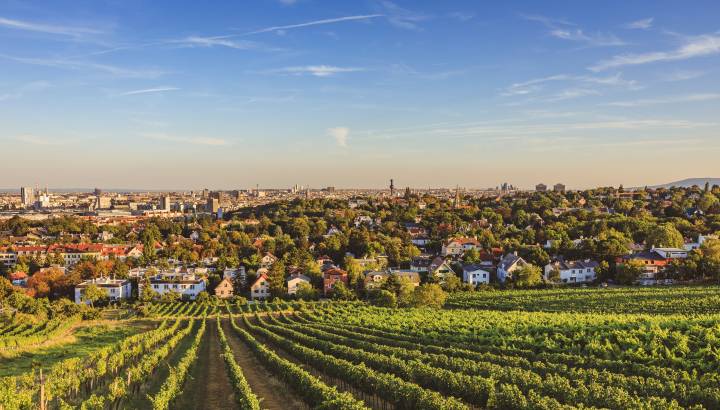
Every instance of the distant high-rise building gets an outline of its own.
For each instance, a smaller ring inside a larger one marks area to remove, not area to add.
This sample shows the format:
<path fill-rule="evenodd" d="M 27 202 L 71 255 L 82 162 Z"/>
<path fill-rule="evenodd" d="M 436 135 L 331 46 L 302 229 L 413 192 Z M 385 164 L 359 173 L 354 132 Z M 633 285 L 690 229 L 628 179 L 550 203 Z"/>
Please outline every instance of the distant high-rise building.
<path fill-rule="evenodd" d="M 162 210 L 169 211 L 171 210 L 171 205 L 170 196 L 166 195 L 160 198 L 160 207 Z"/>
<path fill-rule="evenodd" d="M 102 191 L 100 188 L 94 188 L 94 194 L 95 196 L 99 196 L 102 195 L 103 192 Z"/>
<path fill-rule="evenodd" d="M 394 185 L 394 181 L 392 178 L 390 181 L 390 187 L 389 185 L 390 191 L 390 195 L 393 196 L 394 196 L 394 191 L 395 187 Z"/>
<path fill-rule="evenodd" d="M 535 190 L 538 192 L 545 192 L 547 191 L 547 187 L 545 184 L 541 183 L 536 185 Z"/>
<path fill-rule="evenodd" d="M 41 208 L 49 208 L 51 205 L 51 199 L 46 189 L 45 193 L 39 195 L 36 203 L 36 207 Z"/>
<path fill-rule="evenodd" d="M 212 196 L 208 198 L 206 206 L 206 211 L 212 213 L 217 213 L 220 208 L 220 200 L 217 198 Z"/>
<path fill-rule="evenodd" d="M 566 186 L 565 185 L 561 183 L 558 183 L 554 185 L 553 190 L 556 192 L 562 193 L 565 192 L 566 188 Z"/>
<path fill-rule="evenodd" d="M 35 200 L 35 196 L 34 189 L 31 187 L 21 187 L 20 192 L 21 190 L 21 201 L 23 206 L 30 206 L 34 204 Z"/>
<path fill-rule="evenodd" d="M 455 209 L 459 208 L 462 204 L 462 198 L 460 192 L 459 186 L 456 186 L 455 199 L 454 197 L 453 205 Z"/>
<path fill-rule="evenodd" d="M 107 209 L 111 208 L 112 204 L 112 201 L 110 197 L 102 196 L 97 196 L 96 199 L 95 208 L 98 209 Z"/>
<path fill-rule="evenodd" d="M 335 192 L 335 187 L 333 186 L 329 186 L 327 187 L 326 187 L 325 191 L 331 193 Z"/>

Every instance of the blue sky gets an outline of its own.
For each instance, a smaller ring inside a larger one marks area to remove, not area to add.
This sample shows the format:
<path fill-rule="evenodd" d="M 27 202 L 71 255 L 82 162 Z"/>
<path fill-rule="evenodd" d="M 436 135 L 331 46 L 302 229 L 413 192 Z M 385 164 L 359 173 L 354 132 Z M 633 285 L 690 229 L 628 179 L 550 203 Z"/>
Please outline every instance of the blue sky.
<path fill-rule="evenodd" d="M 572 187 L 657 184 L 688 177 L 719 177 L 720 131 L 720 4 L 716 1 L 506 1 L 385 1 L 255 0 L 227 2 L 107 0 L 103 1 L 9 1 L 0 1 L 0 145 L 4 154 L 0 164 L 0 186 L 11 187 L 23 185 L 162 189 L 284 187 L 294 184 L 383 187 L 392 176 L 398 186 L 443 186 L 490 187 L 505 181 L 524 187 L 561 181 Z"/>

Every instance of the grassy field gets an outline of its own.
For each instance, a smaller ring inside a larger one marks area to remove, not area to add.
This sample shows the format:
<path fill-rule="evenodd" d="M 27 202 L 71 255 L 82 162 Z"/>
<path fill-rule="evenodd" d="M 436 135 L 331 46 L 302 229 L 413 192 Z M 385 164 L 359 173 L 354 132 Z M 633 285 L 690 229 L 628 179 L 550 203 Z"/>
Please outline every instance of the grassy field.
<path fill-rule="evenodd" d="M 9 358 L 3 358 L 0 368 L 0 377 L 21 375 L 40 365 L 45 368 L 49 367 L 58 362 L 69 358 L 86 356 L 100 348 L 116 342 L 128 336 L 147 329 L 150 325 L 145 321 L 105 321 L 88 322 L 74 328 L 70 333 L 50 342 L 45 346 L 21 353 Z"/>

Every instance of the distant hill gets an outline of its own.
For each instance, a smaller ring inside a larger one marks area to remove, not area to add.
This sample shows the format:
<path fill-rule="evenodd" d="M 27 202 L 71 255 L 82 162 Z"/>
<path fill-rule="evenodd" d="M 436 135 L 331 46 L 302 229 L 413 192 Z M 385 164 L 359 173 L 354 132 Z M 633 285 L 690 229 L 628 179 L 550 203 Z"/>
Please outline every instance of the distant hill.
<path fill-rule="evenodd" d="M 704 187 L 705 183 L 709 182 L 710 186 L 716 185 L 720 185 L 720 178 L 690 178 L 686 179 L 661 185 L 656 185 L 651 188 L 660 188 L 681 187 L 692 187 L 694 184 L 700 187 Z"/>

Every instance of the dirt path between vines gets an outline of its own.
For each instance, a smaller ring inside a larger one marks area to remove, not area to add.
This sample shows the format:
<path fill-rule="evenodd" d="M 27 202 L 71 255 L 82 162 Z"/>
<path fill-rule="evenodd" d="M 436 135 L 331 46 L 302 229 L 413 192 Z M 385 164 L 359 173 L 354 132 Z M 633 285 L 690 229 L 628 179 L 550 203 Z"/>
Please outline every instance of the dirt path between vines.
<path fill-rule="evenodd" d="M 221 355 L 221 348 L 217 333 L 217 328 L 215 320 L 208 319 L 206 323 L 207 328 L 199 352 L 198 358 L 184 386 L 182 396 L 170 407 L 180 409 L 207 410 L 236 410 L 240 408 L 235 400 L 234 391 L 230 379 L 226 370 L 225 363 Z"/>
<path fill-rule="evenodd" d="M 231 327 L 228 319 L 222 319 L 222 325 L 230 346 L 234 353 L 236 361 L 242 369 L 244 375 L 253 392 L 261 399 L 261 408 L 269 410 L 280 410 L 307 409 L 308 405 L 283 382 L 275 377 L 271 372 L 266 369 L 258 359 L 256 359 L 253 353 L 242 341 Z"/>

